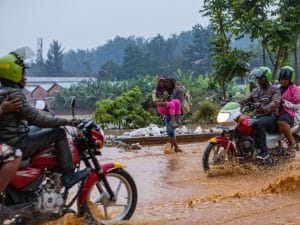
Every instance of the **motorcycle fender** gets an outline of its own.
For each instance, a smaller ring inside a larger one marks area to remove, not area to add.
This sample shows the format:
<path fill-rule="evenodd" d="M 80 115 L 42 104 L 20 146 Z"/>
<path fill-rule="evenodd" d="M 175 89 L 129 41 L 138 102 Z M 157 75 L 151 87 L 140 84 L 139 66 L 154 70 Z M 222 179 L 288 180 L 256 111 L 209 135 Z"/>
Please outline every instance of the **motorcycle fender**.
<path fill-rule="evenodd" d="M 221 136 L 217 136 L 219 137 L 214 137 L 208 140 L 210 141 L 207 142 L 212 143 L 219 144 L 223 146 L 224 146 L 224 148 L 230 147 L 229 148 L 229 149 L 234 150 L 235 148 L 232 142 L 230 142 L 228 138 Z"/>
<path fill-rule="evenodd" d="M 217 143 L 217 138 L 215 137 L 211 138 L 207 141 L 210 143 Z"/>
<path fill-rule="evenodd" d="M 96 171 L 96 170 L 93 169 L 88 176 L 85 181 L 84 185 L 78 198 L 78 205 L 80 206 L 86 203 L 90 192 L 95 183 L 99 181 L 100 179 Z M 120 163 L 107 163 L 100 166 L 102 167 L 102 171 L 104 175 L 108 173 L 110 171 L 115 169 L 122 168 L 126 167 L 126 166 Z"/>

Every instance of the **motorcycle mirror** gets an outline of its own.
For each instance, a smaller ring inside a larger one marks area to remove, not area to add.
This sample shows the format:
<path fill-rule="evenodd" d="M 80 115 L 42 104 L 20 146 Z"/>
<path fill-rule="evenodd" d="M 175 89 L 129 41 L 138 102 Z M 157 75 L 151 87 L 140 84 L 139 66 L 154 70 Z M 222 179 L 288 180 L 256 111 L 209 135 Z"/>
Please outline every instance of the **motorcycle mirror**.
<path fill-rule="evenodd" d="M 72 96 L 71 99 L 71 103 L 72 113 L 73 119 L 75 117 L 75 113 L 74 112 L 75 108 L 76 100 L 75 96 Z"/>
<path fill-rule="evenodd" d="M 71 99 L 71 107 L 74 108 L 76 103 L 76 99 L 75 96 L 72 96 Z"/>
<path fill-rule="evenodd" d="M 46 104 L 44 100 L 37 100 L 35 104 L 35 108 L 39 110 L 45 110 L 46 108 Z"/>

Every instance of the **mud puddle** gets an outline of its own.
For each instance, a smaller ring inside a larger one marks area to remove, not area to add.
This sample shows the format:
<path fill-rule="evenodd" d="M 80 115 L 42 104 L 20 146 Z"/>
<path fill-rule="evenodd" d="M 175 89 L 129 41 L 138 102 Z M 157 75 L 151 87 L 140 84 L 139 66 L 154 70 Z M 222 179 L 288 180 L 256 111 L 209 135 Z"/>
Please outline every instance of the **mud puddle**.
<path fill-rule="evenodd" d="M 249 164 L 224 168 L 209 176 L 203 172 L 201 162 L 202 152 L 205 147 L 206 143 L 180 145 L 185 152 L 175 154 L 169 150 L 167 146 L 158 146 L 144 147 L 140 150 L 128 152 L 114 148 L 105 148 L 101 157 L 102 162 L 117 161 L 127 165 L 127 170 L 135 180 L 138 190 L 138 203 L 136 211 L 130 221 L 113 223 L 119 225 L 123 224 L 138 225 L 150 224 L 154 225 L 163 224 L 235 224 L 300 224 L 300 151 L 296 158 L 272 167 L 264 168 Z M 57 221 L 44 224 L 51 225 L 83 224 L 83 221 L 71 215 L 68 215 Z"/>

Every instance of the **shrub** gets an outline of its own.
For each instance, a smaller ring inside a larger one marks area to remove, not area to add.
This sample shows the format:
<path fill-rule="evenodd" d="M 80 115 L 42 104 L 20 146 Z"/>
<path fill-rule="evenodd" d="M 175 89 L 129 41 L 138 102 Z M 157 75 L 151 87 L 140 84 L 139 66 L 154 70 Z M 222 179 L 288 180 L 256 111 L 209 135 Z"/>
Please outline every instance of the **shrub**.
<path fill-rule="evenodd" d="M 211 103 L 207 100 L 203 100 L 205 101 L 200 102 L 198 110 L 196 111 L 192 117 L 192 121 L 196 123 L 205 124 L 215 123 L 218 110 L 216 106 Z"/>

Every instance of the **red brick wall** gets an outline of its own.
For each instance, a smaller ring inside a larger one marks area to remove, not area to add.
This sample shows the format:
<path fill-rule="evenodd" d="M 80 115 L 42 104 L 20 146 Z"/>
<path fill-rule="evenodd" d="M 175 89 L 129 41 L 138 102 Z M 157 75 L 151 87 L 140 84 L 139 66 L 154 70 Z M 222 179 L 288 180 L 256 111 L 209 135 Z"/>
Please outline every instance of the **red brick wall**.
<path fill-rule="evenodd" d="M 57 93 L 58 93 L 63 90 L 63 89 L 64 88 L 59 85 L 56 84 L 54 85 L 50 88 L 48 92 L 48 96 L 51 97 Z"/>
<path fill-rule="evenodd" d="M 48 92 L 41 87 L 39 85 L 36 89 L 35 88 L 31 94 L 31 97 L 34 98 L 38 98 L 40 99 L 48 97 Z"/>

